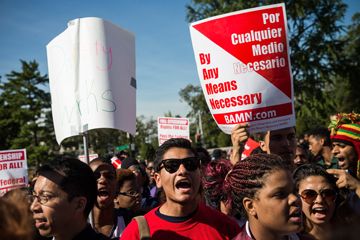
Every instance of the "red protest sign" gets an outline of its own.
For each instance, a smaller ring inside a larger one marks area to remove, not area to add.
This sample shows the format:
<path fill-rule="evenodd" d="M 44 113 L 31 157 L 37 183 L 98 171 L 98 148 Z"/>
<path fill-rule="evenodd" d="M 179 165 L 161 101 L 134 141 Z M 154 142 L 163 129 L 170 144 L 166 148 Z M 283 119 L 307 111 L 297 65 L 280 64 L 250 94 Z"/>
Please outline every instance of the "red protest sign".
<path fill-rule="evenodd" d="M 222 15 L 199 21 L 191 24 L 190 31 L 200 80 L 208 106 L 219 127 L 226 133 L 230 133 L 234 125 L 239 123 L 248 122 L 250 126 L 250 132 L 255 132 L 278 129 L 295 125 L 295 119 L 293 101 L 293 92 L 291 70 L 287 37 L 287 24 L 284 4 L 273 5 L 250 9 Z"/>
<path fill-rule="evenodd" d="M 27 168 L 27 164 L 26 149 L 18 149 L 16 150 L 8 150 L 0 151 L 0 196 L 6 192 L 12 189 L 27 186 L 28 180 Z"/>

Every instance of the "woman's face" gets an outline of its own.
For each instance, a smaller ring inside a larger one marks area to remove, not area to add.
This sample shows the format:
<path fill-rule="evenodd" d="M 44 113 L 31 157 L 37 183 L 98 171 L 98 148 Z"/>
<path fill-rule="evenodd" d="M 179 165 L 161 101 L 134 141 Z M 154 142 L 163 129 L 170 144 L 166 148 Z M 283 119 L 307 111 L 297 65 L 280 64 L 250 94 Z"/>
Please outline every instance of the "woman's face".
<path fill-rule="evenodd" d="M 327 181 L 325 177 L 321 176 L 309 176 L 299 182 L 299 194 L 301 195 L 302 203 L 302 210 L 308 220 L 313 224 L 317 225 L 328 224 L 334 213 L 335 205 L 336 193 L 334 189 L 331 184 Z"/>
<path fill-rule="evenodd" d="M 141 193 L 140 188 L 135 178 L 132 180 L 128 180 L 124 181 L 123 185 L 119 188 L 119 192 L 117 197 L 115 201 L 117 202 L 119 207 L 122 208 L 130 209 L 134 211 L 138 210 L 140 208 L 141 202 Z"/>
<path fill-rule="evenodd" d="M 273 170 L 264 180 L 264 186 L 257 192 L 254 200 L 253 201 L 253 211 L 251 214 L 256 220 L 258 227 L 264 229 L 268 232 L 275 235 L 282 235 L 300 231 L 302 226 L 301 207 L 301 202 L 298 197 L 294 193 L 294 184 L 290 172 L 286 170 Z"/>

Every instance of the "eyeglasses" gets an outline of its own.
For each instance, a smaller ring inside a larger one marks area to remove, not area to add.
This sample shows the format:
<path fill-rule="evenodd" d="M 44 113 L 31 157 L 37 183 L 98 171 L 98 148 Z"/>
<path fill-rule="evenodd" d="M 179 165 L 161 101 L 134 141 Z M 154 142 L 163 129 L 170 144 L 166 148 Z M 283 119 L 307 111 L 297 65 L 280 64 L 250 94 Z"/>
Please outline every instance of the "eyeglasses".
<path fill-rule="evenodd" d="M 319 193 L 314 190 L 310 189 L 307 189 L 300 193 L 301 198 L 306 202 L 306 203 L 311 204 L 315 201 L 318 195 L 320 195 L 326 202 L 330 203 L 335 201 L 337 196 L 337 194 L 335 190 L 331 189 L 326 189 L 320 190 L 320 192 Z"/>
<path fill-rule="evenodd" d="M 36 198 L 37 200 L 41 205 L 45 205 L 50 199 L 54 197 L 54 196 L 47 195 L 45 194 L 41 194 L 37 195 L 34 193 L 27 195 L 28 199 L 28 201 L 31 205 L 33 203 Z"/>
<path fill-rule="evenodd" d="M 138 191 L 130 191 L 128 192 L 118 192 L 118 195 L 122 195 L 130 197 L 135 198 L 141 195 L 140 194 Z"/>
<path fill-rule="evenodd" d="M 158 172 L 159 171 L 163 168 L 165 168 L 166 171 L 170 173 L 175 173 L 179 168 L 182 163 L 186 169 L 186 170 L 190 171 L 194 171 L 200 167 L 200 159 L 196 157 L 187 157 L 189 158 L 177 159 L 168 159 L 162 160 L 158 168 Z"/>

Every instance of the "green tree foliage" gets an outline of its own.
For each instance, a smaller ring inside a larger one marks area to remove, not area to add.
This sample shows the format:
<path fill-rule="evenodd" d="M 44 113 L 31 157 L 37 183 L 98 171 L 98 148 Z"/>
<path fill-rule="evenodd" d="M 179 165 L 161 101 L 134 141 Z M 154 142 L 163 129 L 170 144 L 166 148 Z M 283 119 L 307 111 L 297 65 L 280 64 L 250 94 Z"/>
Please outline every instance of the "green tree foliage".
<path fill-rule="evenodd" d="M 360 112 L 360 83 L 359 85 L 360 74 L 360 13 L 356 13 L 352 19 L 352 24 L 348 28 L 348 34 L 344 38 L 345 45 L 342 54 L 344 62 L 347 62 L 347 64 L 342 65 L 342 74 L 337 75 L 335 79 L 335 85 L 334 89 L 331 93 L 335 103 L 335 112 L 352 112 L 350 111 Z"/>
<path fill-rule="evenodd" d="M 349 91 L 354 88 L 359 89 L 359 85 L 355 81 L 358 77 L 359 31 L 358 18 L 354 20 L 354 24 L 349 29 L 347 38 L 345 28 L 341 25 L 347 6 L 340 0 L 321 0 L 317 1 L 295 0 L 285 1 L 288 24 L 291 54 L 292 71 L 294 83 L 295 101 L 295 106 L 297 117 L 297 123 L 298 133 L 319 125 L 324 126 L 328 121 L 329 115 L 338 110 L 333 94 L 334 84 L 336 80 L 340 87 L 345 84 Z M 221 14 L 258 6 L 266 5 L 283 2 L 274 0 L 257 1 L 253 0 L 247 1 L 239 0 L 235 1 L 223 0 L 193 0 L 191 4 L 187 6 L 187 18 L 190 22 Z M 356 106 L 350 103 L 351 106 L 346 107 L 342 105 L 342 109 L 349 109 Z M 337 96 L 344 102 L 349 103 L 344 96 Z M 351 91 L 356 95 L 360 91 Z M 351 95 L 351 100 L 357 97 Z M 190 89 L 189 85 L 184 89 Z"/>
<path fill-rule="evenodd" d="M 135 144 L 138 148 L 137 150 L 139 151 L 140 159 L 145 160 L 145 159 L 152 160 L 154 159 L 155 153 L 155 149 L 156 149 L 158 145 L 157 132 L 157 120 L 151 118 L 147 121 L 144 116 L 140 116 L 138 117 L 137 118 L 137 128 L 135 139 Z"/>
<path fill-rule="evenodd" d="M 48 86 L 48 80 L 47 75 L 41 75 L 38 69 L 38 63 L 35 61 L 28 62 L 21 60 L 21 72 L 13 71 L 6 75 L 7 80 L 0 83 L 0 133 L 1 137 L 0 144 L 0 149 L 11 149 L 26 148 L 30 165 L 37 165 L 47 160 L 56 149 L 55 141 L 50 109 L 50 94 L 46 90 Z"/>
<path fill-rule="evenodd" d="M 100 156 L 105 156 L 109 154 L 113 154 L 116 153 L 115 147 L 116 149 L 116 147 L 121 145 L 130 144 L 130 139 L 128 139 L 127 135 L 125 132 L 117 130 L 118 129 L 108 129 L 105 128 L 101 129 L 94 129 L 89 131 L 89 148 Z"/>

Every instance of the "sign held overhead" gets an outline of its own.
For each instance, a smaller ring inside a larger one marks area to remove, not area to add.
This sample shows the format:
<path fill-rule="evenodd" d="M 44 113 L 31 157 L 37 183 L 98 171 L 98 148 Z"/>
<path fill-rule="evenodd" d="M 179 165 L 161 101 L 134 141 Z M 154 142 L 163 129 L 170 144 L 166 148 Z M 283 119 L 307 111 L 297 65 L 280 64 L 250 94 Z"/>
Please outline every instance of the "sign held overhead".
<path fill-rule="evenodd" d="M 293 87 L 287 35 L 287 22 L 284 4 L 275 4 L 231 13 L 213 17 L 190 24 L 191 37 L 200 81 L 207 104 L 220 129 L 229 135 L 233 127 L 240 123 L 249 123 L 249 129 L 251 133 L 290 127 L 295 125 L 295 118 L 293 100 Z"/>
<path fill-rule="evenodd" d="M 90 17 L 76 19 L 69 22 L 67 29 L 52 40 L 47 46 L 47 53 L 53 116 L 56 138 L 59 144 L 66 138 L 77 135 L 87 130 L 99 128 L 111 128 L 125 131 L 134 134 L 136 122 L 136 95 L 135 60 L 135 38 L 133 34 L 111 23 L 99 18 Z"/>
<path fill-rule="evenodd" d="M 190 140 L 190 128 L 189 119 L 187 118 L 182 118 L 162 117 L 158 117 L 158 138 L 159 146 L 163 144 L 166 140 L 173 138 L 184 138 Z"/>

